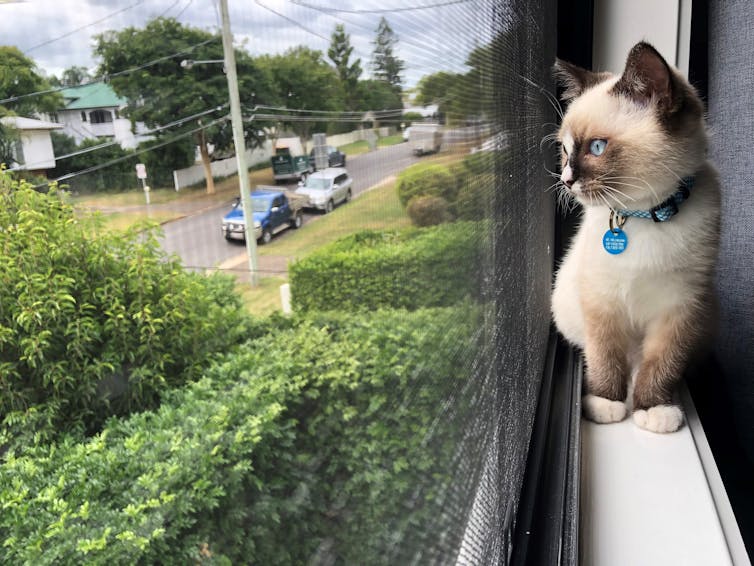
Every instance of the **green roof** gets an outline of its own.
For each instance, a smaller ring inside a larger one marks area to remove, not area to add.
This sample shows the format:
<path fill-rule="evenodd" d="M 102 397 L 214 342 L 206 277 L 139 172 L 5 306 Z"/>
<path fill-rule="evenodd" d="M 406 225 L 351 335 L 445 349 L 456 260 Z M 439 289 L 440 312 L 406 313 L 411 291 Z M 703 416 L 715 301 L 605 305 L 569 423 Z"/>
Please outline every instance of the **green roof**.
<path fill-rule="evenodd" d="M 101 82 L 63 89 L 61 92 L 66 101 L 66 109 L 72 110 L 83 109 L 109 107 L 120 107 L 127 103 L 126 99 L 117 96 L 111 87 L 108 84 Z"/>

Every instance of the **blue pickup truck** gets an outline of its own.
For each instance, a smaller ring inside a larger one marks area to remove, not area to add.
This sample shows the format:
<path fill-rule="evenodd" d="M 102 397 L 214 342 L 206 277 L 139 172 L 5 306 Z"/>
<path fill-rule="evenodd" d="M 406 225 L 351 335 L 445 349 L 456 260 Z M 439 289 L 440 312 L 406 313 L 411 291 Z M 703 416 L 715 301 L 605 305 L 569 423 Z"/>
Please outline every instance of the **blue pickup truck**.
<path fill-rule="evenodd" d="M 250 194 L 253 213 L 254 229 L 254 236 L 262 244 L 268 243 L 273 235 L 290 227 L 299 228 L 303 221 L 303 210 L 308 204 L 308 199 L 300 195 L 285 192 L 273 187 L 259 187 Z M 245 222 L 243 210 L 239 196 L 231 209 L 222 219 L 222 232 L 226 240 L 245 240 Z"/>

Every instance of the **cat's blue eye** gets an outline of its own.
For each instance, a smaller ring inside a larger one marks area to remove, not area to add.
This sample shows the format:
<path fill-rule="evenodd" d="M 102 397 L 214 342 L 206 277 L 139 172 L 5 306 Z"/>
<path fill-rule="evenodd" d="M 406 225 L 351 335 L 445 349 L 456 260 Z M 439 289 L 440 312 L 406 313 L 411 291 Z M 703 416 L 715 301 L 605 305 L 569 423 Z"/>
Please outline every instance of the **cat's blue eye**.
<path fill-rule="evenodd" d="M 589 148 L 590 153 L 595 156 L 599 156 L 603 154 L 606 148 L 607 144 L 607 140 L 601 139 L 596 139 L 591 141 Z"/>

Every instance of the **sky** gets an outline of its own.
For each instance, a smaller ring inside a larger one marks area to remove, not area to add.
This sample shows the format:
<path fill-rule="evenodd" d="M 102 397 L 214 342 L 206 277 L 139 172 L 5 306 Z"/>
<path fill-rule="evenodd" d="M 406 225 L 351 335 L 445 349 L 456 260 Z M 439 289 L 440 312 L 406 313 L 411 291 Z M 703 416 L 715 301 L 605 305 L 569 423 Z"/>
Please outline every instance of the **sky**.
<path fill-rule="evenodd" d="M 489 40 L 488 31 L 479 26 L 479 9 L 488 9 L 490 1 L 478 0 L 228 0 L 232 32 L 236 45 L 241 45 L 253 55 L 281 53 L 294 46 L 303 45 L 326 52 L 331 34 L 336 24 L 343 23 L 355 49 L 352 58 L 361 57 L 364 72 L 361 78 L 368 78 L 373 42 L 380 17 L 384 16 L 398 37 L 396 55 L 406 62 L 403 86 L 411 88 L 423 76 L 440 70 L 463 72 L 466 57 L 473 47 Z M 130 26 L 141 27 L 152 18 L 162 16 L 175 18 L 185 25 L 215 32 L 221 27 L 218 0 L 0 0 L 0 45 L 16 46 L 35 61 L 39 69 L 58 76 L 67 68 L 75 65 L 95 69 L 97 64 L 92 54 L 93 36 L 108 30 L 119 30 Z"/>

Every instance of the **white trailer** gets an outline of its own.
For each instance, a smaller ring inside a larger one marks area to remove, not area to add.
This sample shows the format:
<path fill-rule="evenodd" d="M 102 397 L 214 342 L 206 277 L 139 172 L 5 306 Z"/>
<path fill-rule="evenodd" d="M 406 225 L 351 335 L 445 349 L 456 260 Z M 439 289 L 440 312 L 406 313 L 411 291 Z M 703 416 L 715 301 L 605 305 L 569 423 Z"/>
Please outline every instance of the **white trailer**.
<path fill-rule="evenodd" d="M 410 128 L 409 137 L 409 142 L 413 151 L 417 155 L 424 155 L 422 154 L 437 152 L 441 147 L 443 135 L 440 124 L 418 123 L 413 123 Z"/>

